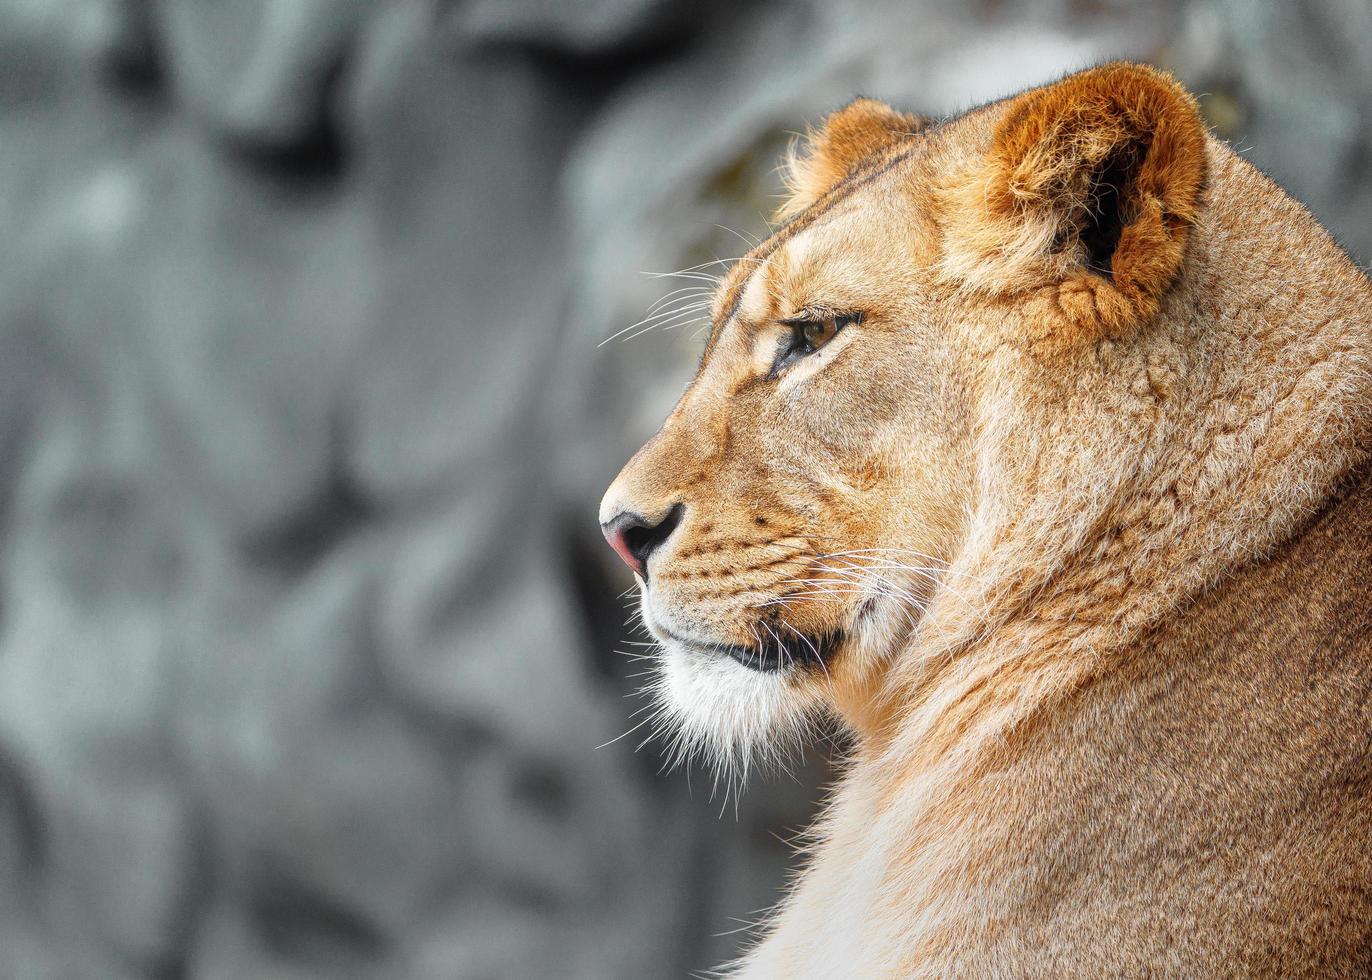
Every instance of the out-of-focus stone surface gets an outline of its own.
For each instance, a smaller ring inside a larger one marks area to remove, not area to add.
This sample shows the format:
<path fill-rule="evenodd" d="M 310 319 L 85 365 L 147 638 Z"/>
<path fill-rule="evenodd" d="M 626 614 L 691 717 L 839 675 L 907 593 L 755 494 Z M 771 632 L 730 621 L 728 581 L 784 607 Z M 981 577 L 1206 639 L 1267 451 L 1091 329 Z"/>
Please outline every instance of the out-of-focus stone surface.
<path fill-rule="evenodd" d="M 1158 59 L 1194 84 L 1214 125 L 1313 205 L 1357 255 L 1372 250 L 1372 180 L 1366 171 L 1372 44 L 1365 4 L 1333 0 L 1292 11 L 1277 3 L 895 3 L 471 0 L 370 4 L 347 0 L 0 0 L 0 214 L 8 244 L 0 285 L 0 977 L 29 980 L 80 978 L 672 977 L 726 960 L 777 893 L 788 852 L 776 838 L 809 819 L 823 759 L 731 798 L 711 794 L 708 773 L 663 775 L 637 724 L 617 575 L 593 528 L 599 491 L 670 406 L 699 350 L 697 309 L 711 274 L 765 230 L 779 185 L 773 167 L 790 134 L 860 91 L 940 115 L 1112 55 Z M 681 305 L 671 327 L 597 346 L 661 299 Z"/>

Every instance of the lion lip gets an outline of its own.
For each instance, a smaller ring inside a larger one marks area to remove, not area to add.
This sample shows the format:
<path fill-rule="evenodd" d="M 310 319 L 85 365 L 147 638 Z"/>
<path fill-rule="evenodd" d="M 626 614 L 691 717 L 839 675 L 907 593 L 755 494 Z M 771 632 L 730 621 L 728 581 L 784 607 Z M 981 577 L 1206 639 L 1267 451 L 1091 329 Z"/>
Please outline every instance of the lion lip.
<path fill-rule="evenodd" d="M 710 656 L 726 656 L 743 666 L 762 673 L 770 673 L 790 669 L 824 668 L 842 638 L 840 633 L 836 632 L 820 636 L 809 636 L 796 632 L 791 636 L 783 638 L 772 631 L 768 643 L 752 647 L 735 644 L 717 644 L 682 636 L 660 624 L 653 624 L 654 632 L 660 632 L 668 639 L 680 645 Z"/>
<path fill-rule="evenodd" d="M 723 652 L 740 665 L 760 672 L 769 673 L 785 669 L 823 667 L 832 654 L 838 642 L 838 636 L 810 637 L 798 634 L 787 638 L 774 637 L 768 644 L 757 647 L 731 645 L 723 648 Z"/>

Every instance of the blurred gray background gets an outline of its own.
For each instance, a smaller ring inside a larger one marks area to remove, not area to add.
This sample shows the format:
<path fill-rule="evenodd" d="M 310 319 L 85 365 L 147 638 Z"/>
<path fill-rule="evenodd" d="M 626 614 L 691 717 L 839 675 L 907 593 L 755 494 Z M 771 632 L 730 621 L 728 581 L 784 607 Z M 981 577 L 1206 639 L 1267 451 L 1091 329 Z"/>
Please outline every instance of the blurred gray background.
<path fill-rule="evenodd" d="M 692 279 L 649 276 L 743 253 L 778 200 L 777 157 L 791 135 L 859 92 L 942 115 L 1116 55 L 1170 66 L 1199 93 L 1211 125 L 1325 218 L 1356 258 L 1372 255 L 1372 7 L 1363 0 L 1160 2 L 686 2 L 682 0 L 0 0 L 0 798 L 0 978 L 679 978 L 729 957 L 783 881 L 788 835 L 808 820 L 827 766 L 821 753 L 725 802 L 703 772 L 658 774 L 661 756 L 630 729 L 637 668 L 625 652 L 623 577 L 594 525 L 601 490 L 672 404 L 701 346 L 697 320 L 597 347 Z"/>

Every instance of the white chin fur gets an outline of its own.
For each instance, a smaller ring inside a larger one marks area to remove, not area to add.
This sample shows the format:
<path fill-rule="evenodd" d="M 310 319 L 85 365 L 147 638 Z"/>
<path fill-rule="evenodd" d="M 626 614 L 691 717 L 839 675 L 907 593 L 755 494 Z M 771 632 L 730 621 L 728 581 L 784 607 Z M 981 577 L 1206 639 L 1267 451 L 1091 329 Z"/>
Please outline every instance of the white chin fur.
<path fill-rule="evenodd" d="M 653 693 L 658 702 L 661 722 L 674 740 L 673 754 L 677 762 L 698 754 L 728 774 L 743 776 L 753 763 L 778 760 L 802 738 L 810 715 L 810 700 L 784 671 L 760 672 L 744 666 L 725 655 L 708 653 L 668 641 L 663 644 Z"/>

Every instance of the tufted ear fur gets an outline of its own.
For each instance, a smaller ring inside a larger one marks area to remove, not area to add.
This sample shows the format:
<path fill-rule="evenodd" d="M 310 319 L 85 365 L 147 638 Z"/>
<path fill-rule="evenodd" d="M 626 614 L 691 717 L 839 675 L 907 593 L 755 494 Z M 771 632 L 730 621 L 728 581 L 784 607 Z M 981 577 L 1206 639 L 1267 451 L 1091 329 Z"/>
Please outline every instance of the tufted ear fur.
<path fill-rule="evenodd" d="M 777 220 L 788 219 L 811 205 L 839 183 L 865 159 L 898 141 L 901 137 L 919 132 L 928 122 L 913 114 L 899 112 L 883 102 L 868 98 L 859 98 L 829 115 L 818 130 L 810 129 L 800 147 L 793 146 L 783 167 L 790 197 L 779 210 Z"/>
<path fill-rule="evenodd" d="M 1193 99 L 1171 76 L 1146 66 L 1112 62 L 1010 100 L 985 158 L 949 182 L 944 209 L 943 273 L 959 285 L 986 294 L 1034 292 L 1043 303 L 1044 329 L 1060 341 L 1076 336 L 1123 335 L 1149 319 L 1180 270 L 1189 229 L 1197 217 L 1206 167 L 1206 132 Z"/>

